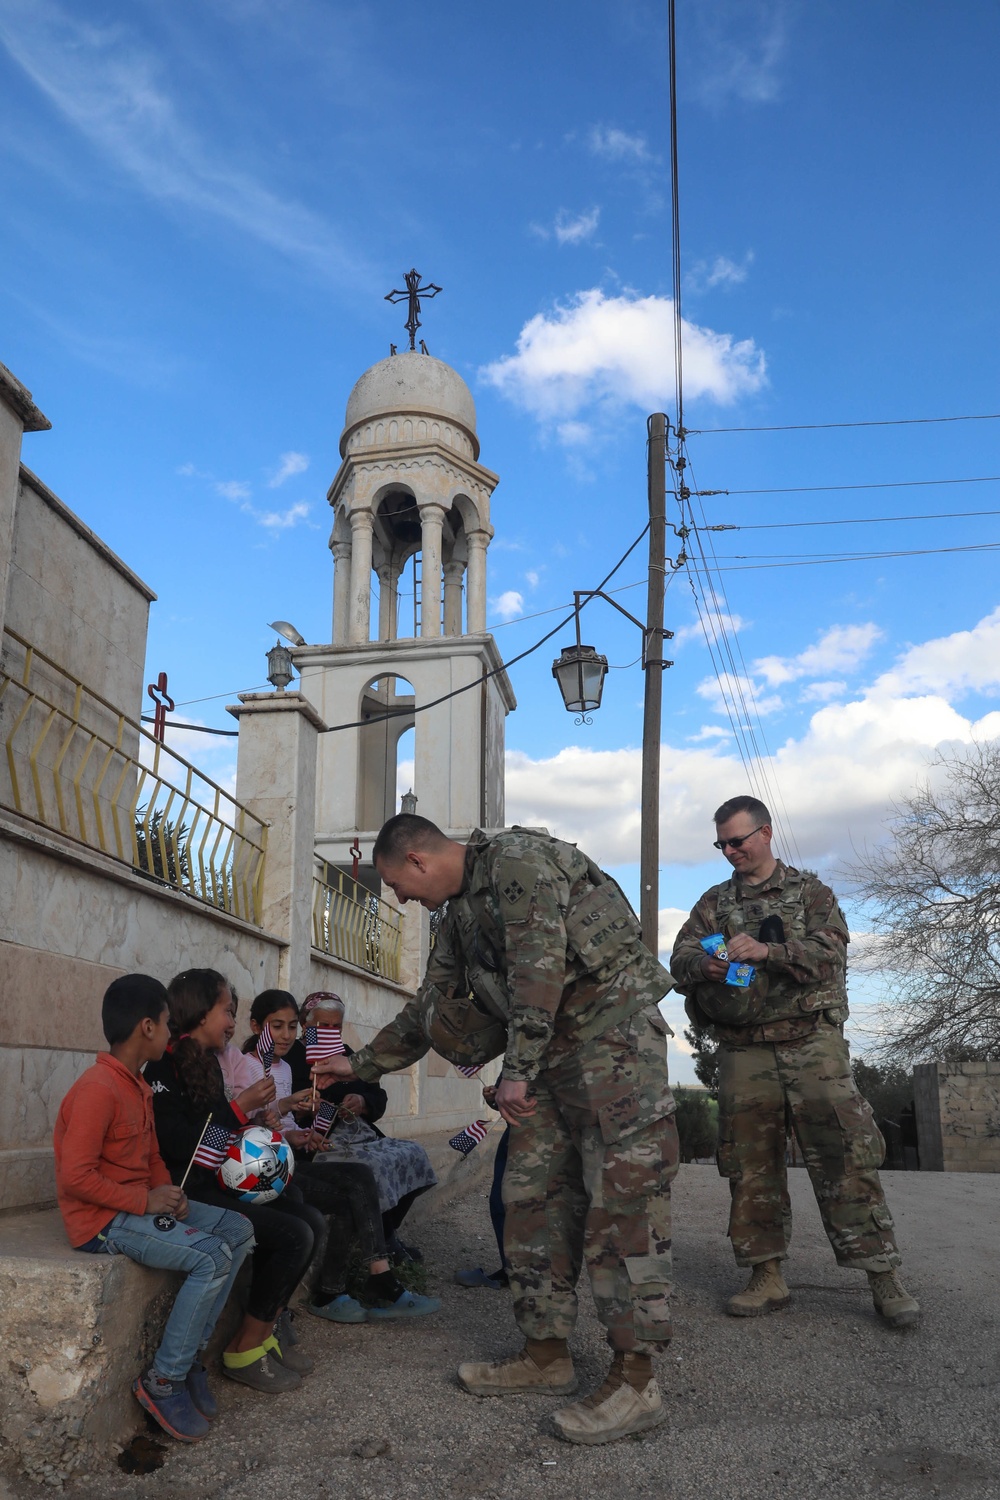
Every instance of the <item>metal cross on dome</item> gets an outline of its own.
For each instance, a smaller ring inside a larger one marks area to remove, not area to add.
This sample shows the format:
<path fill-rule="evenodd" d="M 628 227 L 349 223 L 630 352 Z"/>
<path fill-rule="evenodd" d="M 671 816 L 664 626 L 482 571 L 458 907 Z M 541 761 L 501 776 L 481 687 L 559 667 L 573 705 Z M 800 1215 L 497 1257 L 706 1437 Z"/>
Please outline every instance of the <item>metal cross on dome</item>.
<path fill-rule="evenodd" d="M 430 283 L 420 287 L 420 273 L 414 268 L 404 275 L 406 291 L 395 289 L 385 296 L 385 300 L 395 304 L 405 299 L 408 301 L 408 317 L 405 326 L 409 334 L 409 350 L 415 353 L 415 337 L 417 329 L 421 326 L 420 314 L 421 298 L 432 298 L 443 290 L 440 286 Z"/>

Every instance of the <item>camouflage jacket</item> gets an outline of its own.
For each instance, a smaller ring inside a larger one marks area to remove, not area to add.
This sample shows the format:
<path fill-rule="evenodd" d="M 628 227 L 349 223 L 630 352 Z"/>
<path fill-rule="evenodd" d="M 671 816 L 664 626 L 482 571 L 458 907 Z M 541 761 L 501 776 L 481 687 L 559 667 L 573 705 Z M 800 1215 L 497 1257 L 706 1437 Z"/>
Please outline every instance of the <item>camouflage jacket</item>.
<path fill-rule="evenodd" d="M 812 873 L 799 871 L 779 861 L 768 880 L 754 886 L 735 876 L 704 893 L 678 934 L 670 962 L 678 989 L 686 995 L 690 1018 L 713 1027 L 722 1037 L 746 1027 L 765 1027 L 768 1040 L 788 1040 L 810 1029 L 821 1011 L 838 1023 L 847 1018 L 846 958 L 849 930 L 833 891 Z M 768 957 L 759 963 L 754 981 L 745 989 L 705 980 L 700 967 L 706 955 L 699 939 L 720 932 L 727 938 L 744 931 L 756 939 L 763 919 L 773 915 L 782 919 L 786 941 L 768 944 Z"/>
<path fill-rule="evenodd" d="M 491 835 L 476 830 L 467 846 L 463 889 L 446 904 L 424 980 L 415 999 L 352 1060 L 359 1077 L 367 1078 L 408 1066 L 429 1050 L 427 1015 L 435 990 L 450 996 L 471 997 L 468 1003 L 506 1023 L 508 1041 L 502 1069 L 505 1079 L 529 1082 L 537 1076 L 550 1047 L 562 1052 L 592 1040 L 640 1009 L 656 1003 L 673 985 L 669 974 L 641 943 L 637 921 L 615 883 L 578 849 L 541 831 L 514 828 Z"/>

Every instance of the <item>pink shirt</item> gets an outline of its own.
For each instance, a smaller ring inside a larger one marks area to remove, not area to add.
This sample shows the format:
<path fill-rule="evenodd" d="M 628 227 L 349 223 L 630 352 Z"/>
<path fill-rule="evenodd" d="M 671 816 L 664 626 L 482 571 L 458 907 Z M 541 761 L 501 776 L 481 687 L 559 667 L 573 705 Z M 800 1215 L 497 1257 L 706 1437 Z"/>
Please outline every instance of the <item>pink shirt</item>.
<path fill-rule="evenodd" d="M 237 1093 L 264 1077 L 264 1068 L 256 1052 L 240 1053 L 234 1071 Z M 293 1092 L 291 1068 L 283 1059 L 276 1059 L 272 1062 L 270 1073 L 275 1083 L 277 1100 L 289 1097 Z M 281 1132 L 302 1128 L 290 1112 L 281 1117 Z M 258 1123 L 262 1122 L 265 1110 L 254 1111 L 252 1118 Z"/>

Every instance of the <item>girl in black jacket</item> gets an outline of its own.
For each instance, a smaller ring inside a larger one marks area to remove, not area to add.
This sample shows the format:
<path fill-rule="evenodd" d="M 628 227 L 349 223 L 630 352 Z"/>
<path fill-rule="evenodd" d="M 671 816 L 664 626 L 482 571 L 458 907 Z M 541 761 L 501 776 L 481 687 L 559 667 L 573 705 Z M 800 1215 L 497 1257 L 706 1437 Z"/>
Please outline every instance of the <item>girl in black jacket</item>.
<path fill-rule="evenodd" d="M 146 1078 L 153 1091 L 154 1116 L 160 1152 L 176 1184 L 183 1178 L 207 1121 L 236 1133 L 248 1125 L 250 1112 L 272 1103 L 275 1083 L 266 1076 L 227 1102 L 217 1054 L 223 1050 L 232 1022 L 232 999 L 226 979 L 214 970 L 184 970 L 167 986 L 173 1043 L 161 1061 L 147 1065 Z M 243 1203 L 220 1187 L 212 1170 L 196 1164 L 191 1166 L 185 1189 L 190 1199 L 239 1211 L 252 1222 L 256 1241 L 247 1311 L 243 1323 L 223 1355 L 223 1370 L 228 1377 L 268 1394 L 295 1388 L 313 1363 L 293 1345 L 286 1314 L 289 1298 L 308 1268 L 324 1226 L 322 1215 L 306 1205 L 292 1182 L 278 1199 L 264 1204 Z"/>

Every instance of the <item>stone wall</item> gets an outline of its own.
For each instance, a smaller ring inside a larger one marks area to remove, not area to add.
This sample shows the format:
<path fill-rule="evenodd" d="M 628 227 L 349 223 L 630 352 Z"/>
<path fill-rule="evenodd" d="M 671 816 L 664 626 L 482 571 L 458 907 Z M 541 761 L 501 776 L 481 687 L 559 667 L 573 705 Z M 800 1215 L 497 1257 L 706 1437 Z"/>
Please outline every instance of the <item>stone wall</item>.
<path fill-rule="evenodd" d="M 914 1092 L 921 1170 L 967 1172 L 1000 1172 L 1000 1061 L 984 1062 L 963 1062 L 953 1072 L 943 1063 L 920 1064 L 914 1068 Z"/>

